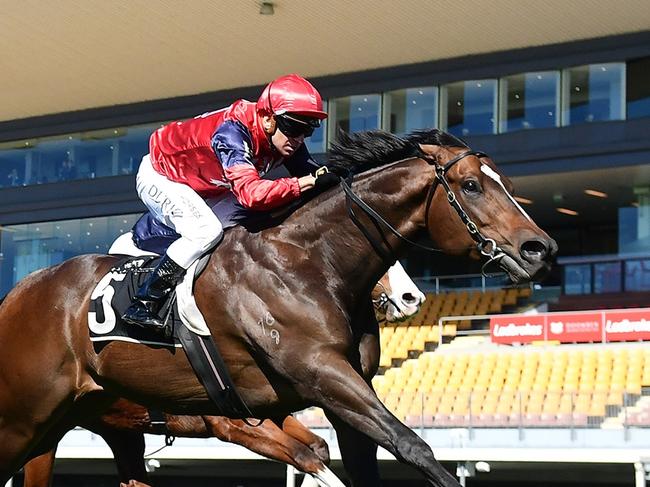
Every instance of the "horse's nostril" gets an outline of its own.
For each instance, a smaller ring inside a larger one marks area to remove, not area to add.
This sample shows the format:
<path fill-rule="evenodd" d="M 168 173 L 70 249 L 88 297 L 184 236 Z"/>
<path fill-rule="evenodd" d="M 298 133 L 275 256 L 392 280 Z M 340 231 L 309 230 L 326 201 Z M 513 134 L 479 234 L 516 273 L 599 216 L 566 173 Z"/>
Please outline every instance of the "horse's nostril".
<path fill-rule="evenodd" d="M 521 245 L 520 251 L 522 256 L 527 260 L 532 261 L 536 261 L 543 260 L 546 256 L 548 252 L 548 249 L 544 242 L 537 240 L 528 240 Z"/>
<path fill-rule="evenodd" d="M 416 304 L 418 301 L 417 297 L 410 293 L 404 293 L 401 298 L 403 303 L 410 305 Z"/>

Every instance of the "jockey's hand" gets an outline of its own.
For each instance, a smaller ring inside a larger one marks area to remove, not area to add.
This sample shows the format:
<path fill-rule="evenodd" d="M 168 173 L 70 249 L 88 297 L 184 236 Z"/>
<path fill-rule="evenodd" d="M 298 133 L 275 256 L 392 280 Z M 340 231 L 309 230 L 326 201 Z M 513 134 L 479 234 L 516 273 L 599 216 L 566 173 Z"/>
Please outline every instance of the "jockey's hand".
<path fill-rule="evenodd" d="M 325 189 L 330 187 L 340 182 L 340 177 L 334 173 L 326 172 L 316 176 L 315 181 L 314 187 L 317 189 Z"/>
<path fill-rule="evenodd" d="M 314 187 L 316 179 L 313 175 L 310 174 L 305 176 L 298 178 L 299 187 L 301 192 L 311 189 Z"/>
<path fill-rule="evenodd" d="M 329 172 L 327 167 L 323 166 L 316 171 L 314 175 L 309 175 L 299 178 L 298 181 L 300 186 L 301 192 L 310 189 L 315 188 L 321 190 L 326 189 L 338 183 L 341 179 L 339 175 Z"/>
<path fill-rule="evenodd" d="M 320 166 L 314 174 L 315 179 L 314 183 L 314 187 L 319 190 L 326 189 L 333 186 L 341 180 L 339 176 L 331 172 L 327 166 Z"/>

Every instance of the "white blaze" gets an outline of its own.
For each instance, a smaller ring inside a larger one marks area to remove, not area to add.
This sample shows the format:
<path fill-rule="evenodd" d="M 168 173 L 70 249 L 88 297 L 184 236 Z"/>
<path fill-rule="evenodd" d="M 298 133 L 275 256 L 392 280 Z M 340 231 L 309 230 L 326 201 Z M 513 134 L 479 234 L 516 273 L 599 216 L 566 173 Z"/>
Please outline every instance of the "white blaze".
<path fill-rule="evenodd" d="M 386 314 L 387 321 L 393 321 L 405 318 L 415 314 L 419 311 L 420 307 L 426 298 L 398 261 L 388 269 L 388 277 L 390 289 L 390 296 L 391 301 Z M 400 309 L 396 309 L 392 302 L 397 303 Z M 409 301 L 404 300 L 404 296 L 409 296 Z M 410 297 L 414 298 L 411 301 Z"/>
<path fill-rule="evenodd" d="M 501 187 L 508 197 L 512 202 L 527 219 L 532 222 L 532 220 L 529 216 L 520 205 L 507 190 L 504 185 L 498 173 L 497 173 L 491 168 L 485 164 L 481 163 L 481 171 L 487 176 L 493 180 Z"/>

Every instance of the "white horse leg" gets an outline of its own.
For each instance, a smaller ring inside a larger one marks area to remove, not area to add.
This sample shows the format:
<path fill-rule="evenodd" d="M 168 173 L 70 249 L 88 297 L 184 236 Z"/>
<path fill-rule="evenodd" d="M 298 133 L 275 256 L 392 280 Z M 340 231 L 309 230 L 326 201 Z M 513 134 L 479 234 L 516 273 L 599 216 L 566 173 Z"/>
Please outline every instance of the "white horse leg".
<path fill-rule="evenodd" d="M 318 486 L 323 487 L 346 487 L 342 482 L 328 467 L 324 467 L 324 470 L 315 474 L 314 476 Z M 315 484 L 305 484 L 309 486 Z M 306 481 L 308 476 L 305 476 Z M 305 485 L 304 482 L 303 480 L 303 485 Z"/>
<path fill-rule="evenodd" d="M 300 487 L 318 487 L 319 485 L 318 481 L 308 474 L 305 474 L 303 481 Z"/>

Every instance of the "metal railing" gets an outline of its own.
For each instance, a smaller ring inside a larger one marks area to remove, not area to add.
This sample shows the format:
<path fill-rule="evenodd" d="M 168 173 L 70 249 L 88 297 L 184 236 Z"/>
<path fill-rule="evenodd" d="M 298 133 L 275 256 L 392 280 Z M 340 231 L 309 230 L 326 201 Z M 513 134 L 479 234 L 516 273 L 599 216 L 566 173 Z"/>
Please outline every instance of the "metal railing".
<path fill-rule="evenodd" d="M 501 273 L 490 276 L 479 274 L 444 275 L 438 276 L 424 276 L 412 278 L 421 290 L 438 294 L 442 291 L 451 290 L 474 289 L 479 289 L 483 291 L 487 289 L 507 287 L 511 284 L 506 274 Z"/>
<path fill-rule="evenodd" d="M 402 390 L 385 394 L 379 393 L 380 399 L 395 416 L 410 427 L 423 433 L 426 428 L 445 429 L 462 428 L 468 430 L 470 440 L 475 429 L 514 429 L 519 431 L 519 439 L 523 441 L 525 429 L 563 429 L 569 431 L 571 441 L 576 440 L 576 431 L 587 429 L 603 429 L 623 431 L 625 442 L 629 439 L 628 431 L 633 428 L 650 428 L 650 396 L 624 391 L 614 392 L 578 390 L 573 392 L 555 392 L 540 390 L 534 383 L 530 390 L 493 390 L 489 387 L 485 390 L 446 390 L 435 392 L 408 392 L 408 384 Z M 331 427 L 321 410 L 311 409 L 301 413 L 297 417 L 309 427 Z"/>

